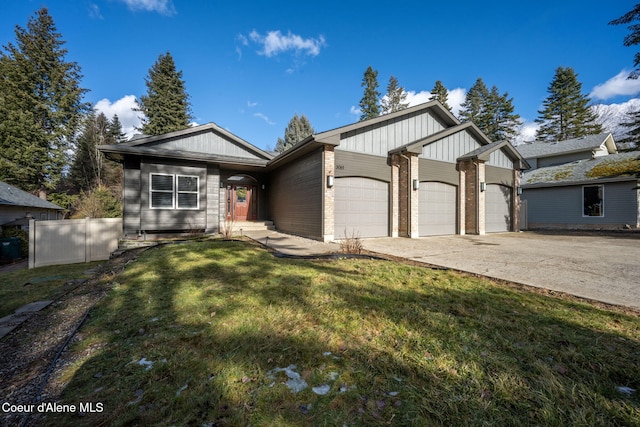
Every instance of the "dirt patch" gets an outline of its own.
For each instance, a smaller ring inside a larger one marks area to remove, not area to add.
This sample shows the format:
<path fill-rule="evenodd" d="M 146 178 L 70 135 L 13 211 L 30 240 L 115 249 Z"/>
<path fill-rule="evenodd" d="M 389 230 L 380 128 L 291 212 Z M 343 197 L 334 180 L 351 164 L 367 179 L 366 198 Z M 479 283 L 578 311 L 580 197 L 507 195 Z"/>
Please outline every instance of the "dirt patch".
<path fill-rule="evenodd" d="M 104 297 L 111 287 L 113 278 L 123 271 L 126 265 L 136 259 L 145 248 L 127 252 L 107 262 L 97 269 L 95 275 L 82 284 L 61 297 L 44 310 L 36 313 L 14 330 L 0 340 L 0 377 L 2 381 L 0 388 L 1 401 L 15 405 L 26 405 L 34 403 L 41 397 L 54 361 L 59 357 L 63 349 L 93 306 Z M 0 418 L 2 425 L 21 425 L 26 416 L 22 413 L 2 413 Z M 37 425 L 36 416 L 31 416 L 27 425 Z"/>

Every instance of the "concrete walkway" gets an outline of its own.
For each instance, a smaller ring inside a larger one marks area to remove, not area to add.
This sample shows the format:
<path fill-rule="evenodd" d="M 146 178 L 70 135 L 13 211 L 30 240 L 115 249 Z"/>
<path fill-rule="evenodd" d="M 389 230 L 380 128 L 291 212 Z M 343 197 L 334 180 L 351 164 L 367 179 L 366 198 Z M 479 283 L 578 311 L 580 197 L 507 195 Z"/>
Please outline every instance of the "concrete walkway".
<path fill-rule="evenodd" d="M 6 335 L 30 317 L 34 313 L 41 310 L 51 304 L 52 300 L 46 300 L 44 301 L 39 301 L 25 305 L 16 310 L 13 314 L 0 318 L 0 339 Z"/>
<path fill-rule="evenodd" d="M 625 235 L 568 234 L 523 232 L 525 233 L 497 233 L 480 236 L 437 236 L 414 239 L 402 238 L 384 238 L 364 239 L 364 249 L 383 255 L 389 255 L 541 288 L 562 292 L 597 301 L 640 309 L 640 234 Z M 246 232 L 248 236 L 280 252 L 293 255 L 313 255 L 339 252 L 339 245 L 335 243 L 324 243 L 272 231 Z"/>

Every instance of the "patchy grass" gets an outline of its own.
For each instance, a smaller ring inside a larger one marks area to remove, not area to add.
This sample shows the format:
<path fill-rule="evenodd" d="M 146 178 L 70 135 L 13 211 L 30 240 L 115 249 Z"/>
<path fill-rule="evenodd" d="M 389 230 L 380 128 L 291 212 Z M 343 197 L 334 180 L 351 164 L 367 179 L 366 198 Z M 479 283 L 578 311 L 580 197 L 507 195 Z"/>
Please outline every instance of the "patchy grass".
<path fill-rule="evenodd" d="M 615 161 L 609 161 L 601 163 L 595 166 L 585 174 L 591 178 L 601 178 L 624 175 L 632 175 L 640 173 L 640 157 L 635 159 L 627 159 Z"/>
<path fill-rule="evenodd" d="M 87 263 L 42 267 L 31 269 L 25 269 L 8 272 L 0 272 L 0 318 L 11 314 L 18 308 L 24 305 L 35 301 L 56 299 L 77 285 L 74 280 L 88 277 L 84 272 L 95 267 L 100 263 Z"/>
<path fill-rule="evenodd" d="M 559 299 L 508 287 L 483 279 L 392 262 L 367 260 L 307 261 L 275 258 L 267 252 L 248 243 L 213 241 L 167 246 L 146 251 L 117 278 L 109 295 L 93 311 L 72 351 L 73 362 L 58 373 L 55 382 L 66 386 L 60 404 L 103 403 L 103 411 L 84 415 L 48 414 L 45 425 L 164 425 L 269 426 L 468 425 L 551 426 L 640 425 L 640 400 L 637 393 L 623 394 L 616 387 L 640 388 L 640 318 L 636 315 L 601 309 L 575 300 Z"/>

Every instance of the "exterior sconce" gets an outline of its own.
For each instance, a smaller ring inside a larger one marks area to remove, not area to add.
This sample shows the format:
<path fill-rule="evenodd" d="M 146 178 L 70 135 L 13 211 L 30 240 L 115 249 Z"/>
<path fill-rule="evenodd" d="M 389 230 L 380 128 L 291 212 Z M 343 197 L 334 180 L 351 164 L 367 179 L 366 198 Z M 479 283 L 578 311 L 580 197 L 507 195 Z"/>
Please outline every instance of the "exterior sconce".
<path fill-rule="evenodd" d="M 518 196 L 522 195 L 522 187 L 517 187 L 517 194 Z"/>
<path fill-rule="evenodd" d="M 334 185 L 334 176 L 328 174 L 326 184 L 328 188 L 332 188 Z"/>
<path fill-rule="evenodd" d="M 414 191 L 417 191 L 419 188 L 419 180 L 415 179 L 412 182 L 412 186 Z"/>
<path fill-rule="evenodd" d="M 265 184 L 262 184 L 261 188 L 263 189 L 261 190 L 265 190 Z"/>
<path fill-rule="evenodd" d="M 486 182 L 480 182 L 480 191 L 482 192 L 486 191 Z"/>

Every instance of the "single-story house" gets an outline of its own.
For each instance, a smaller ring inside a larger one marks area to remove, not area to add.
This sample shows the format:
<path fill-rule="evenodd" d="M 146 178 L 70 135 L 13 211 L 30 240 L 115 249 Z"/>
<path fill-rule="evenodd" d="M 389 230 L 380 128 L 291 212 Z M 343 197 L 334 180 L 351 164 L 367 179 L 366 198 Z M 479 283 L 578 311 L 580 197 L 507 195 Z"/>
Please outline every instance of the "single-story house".
<path fill-rule="evenodd" d="M 518 151 L 531 167 L 531 170 L 543 167 L 559 165 L 581 160 L 585 160 L 617 153 L 616 145 L 612 135 L 609 133 L 601 133 L 603 134 L 592 135 L 561 141 L 548 142 L 538 141 L 521 144 L 516 147 Z"/>
<path fill-rule="evenodd" d="M 312 135 L 287 151 L 276 156 L 264 151 L 213 123 L 162 135 L 137 138 L 123 143 L 98 147 L 106 156 L 123 164 L 124 232 L 129 237 L 155 232 L 163 233 L 199 229 L 214 233 L 230 222 L 269 220 L 282 232 L 328 241 L 355 234 L 364 237 L 392 236 L 413 237 L 442 234 L 482 234 L 486 232 L 518 230 L 518 190 L 521 171 L 528 168 L 528 164 L 509 142 L 491 142 L 473 123 L 462 123 L 436 100 L 397 112 Z"/>
<path fill-rule="evenodd" d="M 7 227 L 15 227 L 24 229 L 28 229 L 29 219 L 43 220 L 56 220 L 62 218 L 62 213 L 64 209 L 50 202 L 35 196 L 16 187 L 0 181 L 0 226 Z"/>
<path fill-rule="evenodd" d="M 629 152 L 608 155 L 579 160 L 555 166 L 542 167 L 527 172 L 523 175 L 521 196 L 528 229 L 605 229 L 640 228 L 640 152 Z"/>

